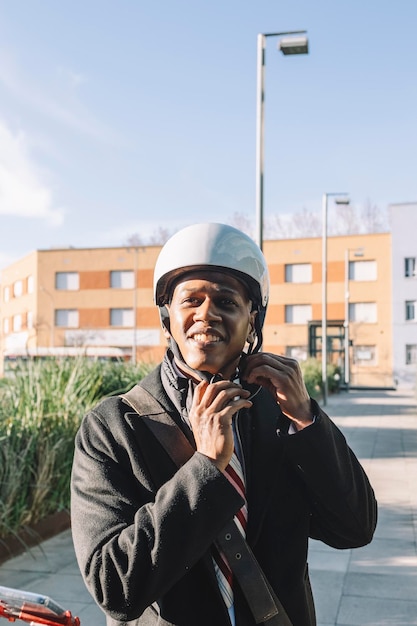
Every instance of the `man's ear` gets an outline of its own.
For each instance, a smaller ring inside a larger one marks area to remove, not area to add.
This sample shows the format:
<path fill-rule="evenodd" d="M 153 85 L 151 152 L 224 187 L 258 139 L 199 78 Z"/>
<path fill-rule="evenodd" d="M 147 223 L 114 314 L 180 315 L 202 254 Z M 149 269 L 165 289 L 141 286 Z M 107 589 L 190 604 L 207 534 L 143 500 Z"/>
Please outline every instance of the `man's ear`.
<path fill-rule="evenodd" d="M 256 339 L 255 318 L 257 314 L 257 311 L 251 311 L 250 316 L 250 329 L 247 337 L 247 341 L 249 344 L 253 344 L 256 340 Z"/>
<path fill-rule="evenodd" d="M 165 305 L 159 309 L 161 324 L 164 335 L 167 340 L 169 340 L 171 336 L 169 330 L 169 310 L 168 305 Z"/>

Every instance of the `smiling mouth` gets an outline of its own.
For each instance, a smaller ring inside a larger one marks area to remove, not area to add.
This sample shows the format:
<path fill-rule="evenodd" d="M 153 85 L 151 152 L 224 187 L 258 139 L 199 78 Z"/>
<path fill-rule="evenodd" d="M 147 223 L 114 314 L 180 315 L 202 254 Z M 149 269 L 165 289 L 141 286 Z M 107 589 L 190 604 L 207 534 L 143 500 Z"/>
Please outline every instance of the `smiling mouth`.
<path fill-rule="evenodd" d="M 202 344 L 208 344 L 221 342 L 221 338 L 219 336 L 211 334 L 202 333 L 193 334 L 190 338 L 197 343 Z"/>

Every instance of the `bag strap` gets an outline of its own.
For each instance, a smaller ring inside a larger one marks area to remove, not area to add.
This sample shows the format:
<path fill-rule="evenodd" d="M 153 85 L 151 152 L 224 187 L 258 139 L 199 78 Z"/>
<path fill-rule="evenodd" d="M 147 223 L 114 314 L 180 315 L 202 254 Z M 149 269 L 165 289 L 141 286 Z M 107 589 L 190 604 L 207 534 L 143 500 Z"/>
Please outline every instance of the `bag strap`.
<path fill-rule="evenodd" d="M 224 553 L 245 597 L 257 624 L 266 624 L 270 626 L 293 626 L 280 602 L 271 588 L 258 562 L 234 521 L 230 520 L 216 539 L 215 543 Z M 156 399 L 143 387 L 136 385 L 129 391 L 120 395 L 141 417 L 148 427 L 164 448 L 177 467 L 181 467 L 191 458 L 195 451 L 183 432 Z"/>

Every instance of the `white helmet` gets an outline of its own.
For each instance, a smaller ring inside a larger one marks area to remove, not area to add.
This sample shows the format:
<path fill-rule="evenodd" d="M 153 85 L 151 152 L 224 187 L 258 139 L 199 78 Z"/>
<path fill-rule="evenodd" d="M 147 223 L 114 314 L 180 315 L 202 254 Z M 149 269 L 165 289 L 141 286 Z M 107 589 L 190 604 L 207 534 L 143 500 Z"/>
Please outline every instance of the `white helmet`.
<path fill-rule="evenodd" d="M 196 269 L 208 268 L 233 274 L 247 286 L 254 307 L 258 312 L 256 323 L 258 335 L 258 343 L 262 341 L 261 332 L 265 316 L 269 295 L 269 277 L 267 264 L 264 256 L 258 245 L 248 236 L 239 230 L 231 226 L 218 223 L 202 223 L 189 226 L 179 231 L 170 238 L 163 247 L 158 257 L 154 272 L 154 296 L 156 304 L 161 308 L 167 304 L 171 295 L 173 281 L 184 273 Z"/>

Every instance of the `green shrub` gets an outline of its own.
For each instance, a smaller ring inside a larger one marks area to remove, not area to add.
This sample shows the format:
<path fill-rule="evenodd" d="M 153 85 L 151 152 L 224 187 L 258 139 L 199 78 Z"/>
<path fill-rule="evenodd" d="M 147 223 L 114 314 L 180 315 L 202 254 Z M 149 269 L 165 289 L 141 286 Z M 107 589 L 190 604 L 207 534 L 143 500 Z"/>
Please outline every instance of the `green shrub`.
<path fill-rule="evenodd" d="M 49 514 L 69 508 L 69 481 L 72 463 L 74 437 L 84 414 L 102 397 L 127 391 L 150 370 L 150 366 L 139 365 L 135 366 L 129 363 L 91 362 L 81 358 L 77 359 L 42 361 L 29 361 L 16 367 L 12 376 L 2 380 L 0 387 L 0 538 L 38 521 Z"/>
<path fill-rule="evenodd" d="M 300 364 L 307 390 L 310 396 L 316 399 L 320 399 L 323 395 L 322 368 L 321 361 L 314 358 L 310 358 L 305 361 L 301 361 Z M 341 372 L 340 367 L 330 363 L 327 367 L 328 393 L 336 393 L 340 390 Z"/>
<path fill-rule="evenodd" d="M 311 358 L 300 362 L 300 367 L 303 374 L 304 381 L 308 392 L 311 397 L 317 399 L 322 396 L 322 378 L 321 363 L 317 359 Z"/>

